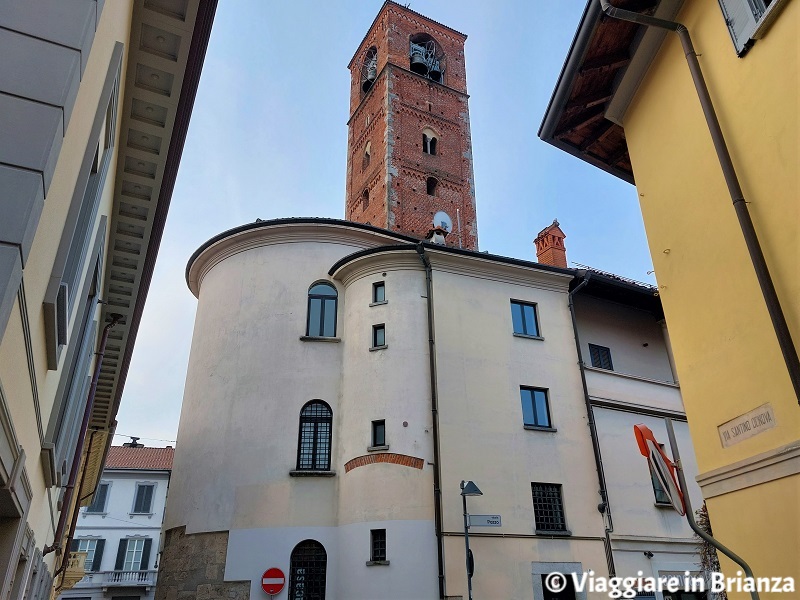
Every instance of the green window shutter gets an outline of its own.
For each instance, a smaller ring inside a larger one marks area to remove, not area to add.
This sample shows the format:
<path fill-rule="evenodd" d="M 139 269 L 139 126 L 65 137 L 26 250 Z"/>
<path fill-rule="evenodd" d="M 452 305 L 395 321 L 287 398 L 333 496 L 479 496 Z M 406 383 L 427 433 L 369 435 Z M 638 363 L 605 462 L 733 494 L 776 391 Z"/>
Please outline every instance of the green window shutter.
<path fill-rule="evenodd" d="M 740 57 L 749 47 L 753 35 L 757 27 L 757 17 L 762 13 L 753 0 L 719 0 L 719 3 L 737 53 Z"/>
<path fill-rule="evenodd" d="M 121 571 L 123 570 L 128 539 L 121 539 L 119 542 L 118 550 L 114 570 L 117 571 Z"/>
<path fill-rule="evenodd" d="M 105 541 L 104 539 L 99 539 L 96 543 L 94 558 L 92 564 L 91 571 L 96 572 L 100 570 L 100 566 L 102 559 Z"/>
<path fill-rule="evenodd" d="M 71 541 L 70 548 L 70 552 L 74 552 L 78 551 L 79 547 L 79 540 L 74 539 Z"/>
<path fill-rule="evenodd" d="M 140 570 L 147 570 L 148 568 L 152 541 L 151 537 L 144 540 L 144 544 L 142 553 L 141 557 Z"/>

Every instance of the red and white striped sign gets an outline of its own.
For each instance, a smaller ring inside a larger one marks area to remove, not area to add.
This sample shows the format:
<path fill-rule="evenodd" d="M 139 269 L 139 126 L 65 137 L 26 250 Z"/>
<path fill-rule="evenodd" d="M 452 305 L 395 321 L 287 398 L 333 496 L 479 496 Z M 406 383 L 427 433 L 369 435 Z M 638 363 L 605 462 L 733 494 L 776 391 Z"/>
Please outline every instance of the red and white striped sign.
<path fill-rule="evenodd" d="M 281 592 L 285 584 L 285 575 L 279 568 L 270 568 L 262 574 L 262 588 L 268 595 L 275 595 Z"/>

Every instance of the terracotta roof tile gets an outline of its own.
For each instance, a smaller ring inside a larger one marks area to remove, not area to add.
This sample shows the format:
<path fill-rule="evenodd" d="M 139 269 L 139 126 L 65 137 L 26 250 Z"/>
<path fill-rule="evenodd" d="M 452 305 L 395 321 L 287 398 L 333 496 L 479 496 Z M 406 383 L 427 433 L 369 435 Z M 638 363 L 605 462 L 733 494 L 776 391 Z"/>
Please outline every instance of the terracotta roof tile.
<path fill-rule="evenodd" d="M 173 461 L 174 447 L 161 448 L 143 447 L 139 448 L 115 446 L 111 446 L 105 464 L 105 468 L 167 470 L 171 470 Z"/>

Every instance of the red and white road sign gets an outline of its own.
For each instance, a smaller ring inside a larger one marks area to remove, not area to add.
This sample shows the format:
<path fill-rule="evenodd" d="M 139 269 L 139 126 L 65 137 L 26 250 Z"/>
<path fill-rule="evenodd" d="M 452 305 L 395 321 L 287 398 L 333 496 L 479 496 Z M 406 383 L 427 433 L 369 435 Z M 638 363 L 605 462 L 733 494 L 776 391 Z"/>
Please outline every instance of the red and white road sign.
<path fill-rule="evenodd" d="M 685 515 L 685 506 L 683 496 L 681 492 L 674 463 L 670 460 L 661 448 L 650 429 L 642 424 L 636 424 L 634 428 L 637 444 L 642 455 L 646 457 L 669 499 L 671 504 L 680 515 Z"/>
<path fill-rule="evenodd" d="M 281 592 L 281 591 L 285 585 L 285 576 L 282 570 L 275 568 L 270 568 L 262 574 L 262 588 L 268 595 L 275 595 Z"/>

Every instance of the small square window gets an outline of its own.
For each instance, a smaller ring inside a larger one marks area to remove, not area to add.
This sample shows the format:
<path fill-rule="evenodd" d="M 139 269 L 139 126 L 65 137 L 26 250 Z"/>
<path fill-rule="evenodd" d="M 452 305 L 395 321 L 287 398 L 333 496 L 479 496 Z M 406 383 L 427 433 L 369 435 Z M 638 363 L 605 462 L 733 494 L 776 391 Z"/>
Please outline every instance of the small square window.
<path fill-rule="evenodd" d="M 563 507 L 562 494 L 562 488 L 561 484 L 542 483 L 534 482 L 531 484 L 536 528 L 536 532 L 567 532 L 565 516 Z"/>
<path fill-rule="evenodd" d="M 386 445 L 385 428 L 385 420 L 380 420 L 378 421 L 372 421 L 372 441 L 371 446 L 373 447 L 382 446 Z"/>
<path fill-rule="evenodd" d="M 372 303 L 382 303 L 386 301 L 385 294 L 385 282 L 377 282 L 373 284 Z"/>
<path fill-rule="evenodd" d="M 374 348 L 382 347 L 386 345 L 385 332 L 385 324 L 373 325 L 372 346 Z"/>
<path fill-rule="evenodd" d="M 551 428 L 551 423 L 547 390 L 535 388 L 521 387 L 520 390 L 524 425 Z"/>
<path fill-rule="evenodd" d="M 373 529 L 371 532 L 371 548 L 370 561 L 387 561 L 386 542 L 386 529 Z"/>
<path fill-rule="evenodd" d="M 110 487 L 108 483 L 100 483 L 97 487 L 92 504 L 86 508 L 86 512 L 93 513 L 104 513 L 105 511 L 109 488 Z"/>
<path fill-rule="evenodd" d="M 137 484 L 135 499 L 132 513 L 137 514 L 152 514 L 152 507 L 155 484 Z"/>
<path fill-rule="evenodd" d="M 520 301 L 511 301 L 511 307 L 513 330 L 515 334 L 525 335 L 539 337 L 539 330 L 536 306 L 535 304 L 519 302 Z"/>
<path fill-rule="evenodd" d="M 593 344 L 588 344 L 592 366 L 594 367 L 614 371 L 609 348 Z"/>

